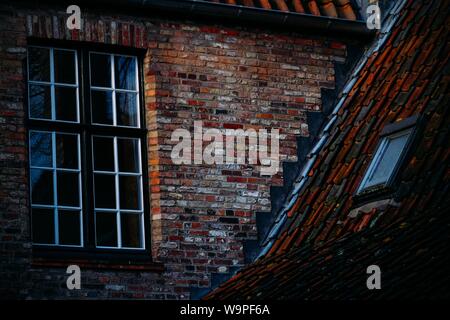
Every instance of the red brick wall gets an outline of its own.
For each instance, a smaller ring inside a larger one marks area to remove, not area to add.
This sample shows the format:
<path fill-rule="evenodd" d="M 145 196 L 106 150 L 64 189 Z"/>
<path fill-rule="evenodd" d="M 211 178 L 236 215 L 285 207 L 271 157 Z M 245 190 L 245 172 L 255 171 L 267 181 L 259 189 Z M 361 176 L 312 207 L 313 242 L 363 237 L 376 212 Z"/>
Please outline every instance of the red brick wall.
<path fill-rule="evenodd" d="M 10 294 L 33 297 L 68 295 L 96 297 L 188 298 L 190 287 L 209 287 L 212 272 L 228 272 L 230 267 L 243 266 L 243 240 L 256 238 L 255 212 L 270 211 L 270 185 L 282 185 L 282 173 L 269 178 L 261 176 L 255 165 L 203 165 L 179 166 L 172 163 L 170 155 L 174 143 L 170 141 L 172 131 L 183 127 L 193 132 L 193 120 L 202 120 L 205 128 L 266 128 L 281 129 L 280 160 L 296 161 L 296 135 L 308 136 L 305 111 L 321 111 L 321 88 L 334 88 L 334 63 L 345 61 L 345 45 L 326 39 L 308 38 L 291 33 L 279 33 L 248 28 L 215 26 L 183 22 L 170 22 L 162 19 L 111 15 L 83 10 L 83 30 L 76 32 L 65 31 L 65 12 L 4 5 L 0 6 L 0 105 L 1 134 L 0 139 L 1 256 L 0 289 L 11 288 L 14 278 L 18 291 L 10 290 Z M 46 267 L 32 268 L 29 222 L 24 97 L 25 84 L 24 71 L 27 36 L 96 42 L 147 48 L 144 64 L 146 114 L 148 131 L 149 173 L 151 206 L 153 254 L 155 259 L 164 263 L 166 270 L 163 274 L 148 272 L 83 270 L 82 291 L 64 290 L 65 270 Z M 19 276 L 14 270 L 16 265 L 26 272 Z"/>
<path fill-rule="evenodd" d="M 31 255 L 31 247 L 29 234 L 29 211 L 28 207 L 27 158 L 24 99 L 26 80 L 23 74 L 23 61 L 26 55 L 26 35 L 25 18 L 16 16 L 2 4 L 0 18 L 0 167 L 0 296 L 18 295 L 21 288 L 29 286 L 30 282 L 26 275 Z"/>

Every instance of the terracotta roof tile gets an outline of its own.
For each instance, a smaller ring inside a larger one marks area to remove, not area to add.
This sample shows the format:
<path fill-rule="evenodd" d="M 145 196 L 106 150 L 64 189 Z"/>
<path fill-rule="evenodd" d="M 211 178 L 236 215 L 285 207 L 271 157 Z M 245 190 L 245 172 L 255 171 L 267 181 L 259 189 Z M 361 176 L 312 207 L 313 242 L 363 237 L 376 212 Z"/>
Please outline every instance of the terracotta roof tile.
<path fill-rule="evenodd" d="M 252 7 L 264 9 L 313 15 L 351 20 L 357 20 L 358 17 L 357 12 L 357 7 L 353 5 L 352 0 L 204 0 L 206 1 L 231 5 L 239 5 L 247 7 Z"/>

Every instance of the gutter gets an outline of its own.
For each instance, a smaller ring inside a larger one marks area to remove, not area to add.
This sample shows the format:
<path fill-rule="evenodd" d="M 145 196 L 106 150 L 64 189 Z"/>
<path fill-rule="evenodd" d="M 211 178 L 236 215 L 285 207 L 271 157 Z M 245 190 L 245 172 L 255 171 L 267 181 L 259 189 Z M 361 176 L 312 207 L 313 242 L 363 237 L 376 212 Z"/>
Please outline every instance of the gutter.
<path fill-rule="evenodd" d="M 320 33 L 343 36 L 361 39 L 372 39 L 376 33 L 366 27 L 365 21 L 354 21 L 344 19 L 289 12 L 237 5 L 232 5 L 201 0 L 93 0 L 89 1 L 83 0 L 71 0 L 71 4 L 85 5 L 89 7 L 110 8 L 116 6 L 122 9 L 135 9 L 142 13 L 147 13 L 149 12 L 161 14 L 174 13 L 186 19 L 196 18 L 200 18 L 238 23 L 246 23 L 255 24 L 261 26 L 272 26 L 279 27 L 300 33 Z M 55 1 L 60 4 L 62 1 Z"/>

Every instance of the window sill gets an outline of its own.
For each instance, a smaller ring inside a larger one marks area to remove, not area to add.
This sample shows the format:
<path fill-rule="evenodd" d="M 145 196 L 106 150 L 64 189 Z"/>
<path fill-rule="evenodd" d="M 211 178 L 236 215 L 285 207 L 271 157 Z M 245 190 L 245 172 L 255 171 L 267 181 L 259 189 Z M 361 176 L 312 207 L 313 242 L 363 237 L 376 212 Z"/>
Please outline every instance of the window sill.
<path fill-rule="evenodd" d="M 379 211 L 383 211 L 389 206 L 397 207 L 400 205 L 392 198 L 384 198 L 386 199 L 373 200 L 369 202 L 362 204 L 358 206 L 353 206 L 351 210 L 348 215 L 349 218 L 355 218 L 362 214 L 368 213 L 375 209 L 375 210 Z"/>
<path fill-rule="evenodd" d="M 164 271 L 164 264 L 151 261 L 153 262 L 145 262 L 139 261 L 139 262 L 128 260 L 130 261 L 114 261 L 82 259 L 67 259 L 45 258 L 33 257 L 31 267 L 61 268 L 66 268 L 70 265 L 78 265 L 81 269 L 102 270 L 129 271 L 140 271 L 153 272 L 160 273 Z"/>
<path fill-rule="evenodd" d="M 98 251 L 84 251 L 56 248 L 45 248 L 37 246 L 33 246 L 32 267 L 43 267 L 66 268 L 70 265 L 78 265 L 80 268 L 98 270 L 112 270 L 135 271 L 144 271 L 161 273 L 165 269 L 162 263 L 153 261 L 151 257 L 151 253 L 147 251 L 131 252 Z"/>

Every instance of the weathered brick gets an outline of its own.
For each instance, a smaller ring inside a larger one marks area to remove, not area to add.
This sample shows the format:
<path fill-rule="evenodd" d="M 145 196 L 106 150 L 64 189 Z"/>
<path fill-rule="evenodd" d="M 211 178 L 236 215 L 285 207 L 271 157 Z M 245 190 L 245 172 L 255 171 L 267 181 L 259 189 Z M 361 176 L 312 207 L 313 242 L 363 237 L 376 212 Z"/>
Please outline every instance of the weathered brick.
<path fill-rule="evenodd" d="M 321 88 L 334 88 L 334 61 L 345 61 L 345 44 L 318 37 L 310 38 L 277 31 L 259 30 L 248 27 L 233 28 L 215 25 L 120 15 L 109 16 L 83 7 L 83 30 L 70 32 L 65 27 L 65 7 L 22 6 L 9 13 L 14 3 L 0 5 L 0 103 L 2 107 L 0 114 L 0 158 L 1 162 L 0 183 L 1 265 L 2 291 L 6 289 L 6 296 L 41 298 L 44 292 L 47 297 L 104 298 L 189 299 L 189 287 L 209 287 L 211 272 L 227 273 L 230 267 L 244 265 L 243 241 L 256 238 L 255 212 L 261 210 L 270 210 L 270 185 L 282 185 L 282 174 L 262 179 L 256 165 L 205 165 L 177 166 L 172 163 L 170 155 L 174 143 L 169 140 L 174 129 L 183 128 L 193 132 L 194 120 L 203 120 L 204 128 L 233 129 L 279 128 L 284 136 L 279 145 L 285 159 L 296 159 L 296 136 L 308 134 L 305 111 L 321 109 Z M 164 263 L 166 271 L 162 273 L 127 271 L 106 271 L 95 268 L 84 270 L 82 290 L 64 290 L 65 272 L 63 268 L 35 268 L 30 266 L 32 255 L 30 237 L 26 139 L 24 98 L 26 85 L 23 70 L 28 36 L 69 40 L 143 48 L 147 50 L 144 62 L 144 89 L 148 138 L 148 166 L 150 198 L 152 249 L 155 259 Z"/>

